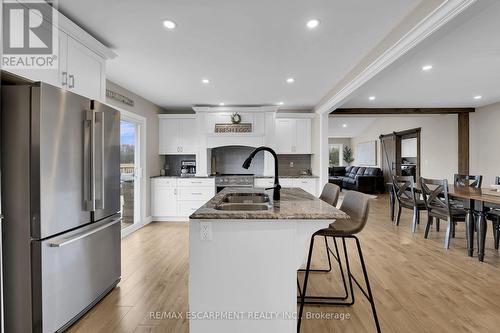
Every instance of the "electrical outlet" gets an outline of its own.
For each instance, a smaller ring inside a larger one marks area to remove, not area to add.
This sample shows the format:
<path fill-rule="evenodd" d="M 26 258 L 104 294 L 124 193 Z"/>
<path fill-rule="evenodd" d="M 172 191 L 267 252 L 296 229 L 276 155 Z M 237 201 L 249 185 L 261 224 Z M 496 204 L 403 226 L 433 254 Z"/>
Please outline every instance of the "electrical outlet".
<path fill-rule="evenodd" d="M 205 241 L 211 241 L 212 239 L 212 223 L 210 222 L 201 222 L 200 225 L 200 240 Z"/>
<path fill-rule="evenodd" d="M 289 164 L 290 168 L 293 168 L 294 167 L 294 163 L 292 160 Z"/>

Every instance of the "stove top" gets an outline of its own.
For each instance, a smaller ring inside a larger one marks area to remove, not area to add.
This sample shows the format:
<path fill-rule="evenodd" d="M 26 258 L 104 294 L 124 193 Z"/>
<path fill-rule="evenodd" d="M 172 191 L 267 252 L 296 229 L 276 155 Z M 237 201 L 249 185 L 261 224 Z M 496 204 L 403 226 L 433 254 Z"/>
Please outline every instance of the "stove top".
<path fill-rule="evenodd" d="M 226 186 L 253 186 L 254 178 L 254 174 L 218 174 L 215 176 L 215 180 L 216 184 Z"/>

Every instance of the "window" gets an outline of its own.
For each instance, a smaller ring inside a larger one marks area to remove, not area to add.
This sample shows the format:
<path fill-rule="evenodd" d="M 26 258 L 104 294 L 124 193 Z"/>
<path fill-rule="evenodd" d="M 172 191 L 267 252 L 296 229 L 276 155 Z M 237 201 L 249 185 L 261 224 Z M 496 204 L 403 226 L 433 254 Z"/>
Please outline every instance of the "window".
<path fill-rule="evenodd" d="M 329 147 L 329 167 L 340 166 L 343 164 L 342 158 L 343 146 L 342 144 L 330 144 Z"/>

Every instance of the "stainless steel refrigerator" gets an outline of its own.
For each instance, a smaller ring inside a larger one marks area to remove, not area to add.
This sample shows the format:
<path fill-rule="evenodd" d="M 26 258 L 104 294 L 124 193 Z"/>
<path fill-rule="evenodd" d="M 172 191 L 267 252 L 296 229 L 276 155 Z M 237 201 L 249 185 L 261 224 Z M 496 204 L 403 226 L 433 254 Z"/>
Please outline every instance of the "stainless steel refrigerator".
<path fill-rule="evenodd" d="M 2 86 L 1 133 L 2 198 L 3 202 L 5 328 L 6 332 L 56 332 L 65 330 L 118 284 L 121 275 L 120 204 L 120 120 L 119 112 L 107 106 L 72 93 L 43 83 Z"/>

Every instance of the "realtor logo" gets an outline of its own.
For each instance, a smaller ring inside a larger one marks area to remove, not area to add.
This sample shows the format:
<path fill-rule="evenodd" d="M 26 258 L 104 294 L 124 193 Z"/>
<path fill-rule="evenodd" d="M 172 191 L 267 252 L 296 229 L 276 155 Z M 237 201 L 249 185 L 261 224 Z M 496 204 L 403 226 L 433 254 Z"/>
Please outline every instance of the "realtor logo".
<path fill-rule="evenodd" d="M 2 67 L 13 69 L 57 69 L 57 48 L 58 44 L 56 24 L 57 15 L 52 5 L 44 1 L 40 0 L 26 1 L 4 1 L 3 16 L 3 50 Z"/>

